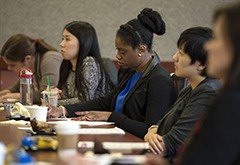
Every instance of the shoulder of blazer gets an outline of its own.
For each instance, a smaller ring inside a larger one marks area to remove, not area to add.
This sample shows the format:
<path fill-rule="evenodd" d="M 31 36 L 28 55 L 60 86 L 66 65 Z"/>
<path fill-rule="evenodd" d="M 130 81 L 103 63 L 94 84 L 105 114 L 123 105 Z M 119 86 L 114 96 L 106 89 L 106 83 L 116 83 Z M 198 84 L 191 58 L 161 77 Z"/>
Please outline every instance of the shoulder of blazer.
<path fill-rule="evenodd" d="M 201 91 L 211 91 L 216 92 L 219 88 L 220 90 L 221 85 L 220 81 L 216 79 L 211 78 L 207 78 L 204 80 L 195 88 L 197 90 L 193 90 L 193 95 L 194 93 L 196 94 L 200 92 Z"/>
<path fill-rule="evenodd" d="M 154 59 L 154 56 L 152 56 L 152 59 L 146 70 L 144 72 L 142 76 L 142 78 L 147 77 L 152 71 L 159 63 L 160 62 L 156 62 L 158 61 Z"/>

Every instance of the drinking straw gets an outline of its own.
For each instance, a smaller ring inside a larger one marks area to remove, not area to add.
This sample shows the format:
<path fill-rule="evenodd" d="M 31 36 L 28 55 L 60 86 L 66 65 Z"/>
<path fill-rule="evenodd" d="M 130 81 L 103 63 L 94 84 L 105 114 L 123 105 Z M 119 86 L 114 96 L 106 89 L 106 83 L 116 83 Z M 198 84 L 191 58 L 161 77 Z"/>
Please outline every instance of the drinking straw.
<path fill-rule="evenodd" d="M 45 77 L 47 78 L 47 83 L 48 85 L 47 86 L 49 92 L 50 90 L 50 81 L 49 76 Z"/>

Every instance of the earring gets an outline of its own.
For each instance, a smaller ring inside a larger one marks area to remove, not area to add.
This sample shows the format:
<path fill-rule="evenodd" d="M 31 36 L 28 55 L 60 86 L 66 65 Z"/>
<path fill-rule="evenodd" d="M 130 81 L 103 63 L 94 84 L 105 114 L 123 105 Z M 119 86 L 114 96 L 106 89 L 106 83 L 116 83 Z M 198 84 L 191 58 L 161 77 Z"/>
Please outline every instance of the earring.
<path fill-rule="evenodd" d="M 200 71 L 204 70 L 205 66 L 201 66 L 197 68 L 197 71 Z"/>
<path fill-rule="evenodd" d="M 140 57 L 143 55 L 140 53 L 137 55 Z"/>

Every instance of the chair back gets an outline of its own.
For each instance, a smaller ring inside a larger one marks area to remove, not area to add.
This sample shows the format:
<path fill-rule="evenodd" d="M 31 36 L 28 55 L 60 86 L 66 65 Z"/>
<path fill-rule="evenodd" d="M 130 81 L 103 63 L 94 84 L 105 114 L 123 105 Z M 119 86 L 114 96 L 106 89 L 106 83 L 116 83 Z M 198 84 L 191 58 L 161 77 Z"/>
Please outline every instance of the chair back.
<path fill-rule="evenodd" d="M 188 85 L 188 80 L 185 78 L 179 77 L 174 74 L 176 73 L 171 73 L 170 75 L 174 83 L 176 90 L 177 88 L 178 93 L 184 88 Z"/>

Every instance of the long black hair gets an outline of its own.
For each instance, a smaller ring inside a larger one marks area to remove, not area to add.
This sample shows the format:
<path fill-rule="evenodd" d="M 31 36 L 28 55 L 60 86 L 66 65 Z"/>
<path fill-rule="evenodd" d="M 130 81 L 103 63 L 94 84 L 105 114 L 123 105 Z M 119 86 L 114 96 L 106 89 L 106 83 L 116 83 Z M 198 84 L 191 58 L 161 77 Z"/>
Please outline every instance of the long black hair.
<path fill-rule="evenodd" d="M 78 93 L 78 97 L 82 96 L 82 97 L 86 99 L 85 92 L 82 90 L 87 89 L 88 89 L 86 84 L 85 83 L 84 78 L 82 74 L 82 69 L 83 59 L 87 57 L 88 56 L 92 56 L 99 63 L 101 71 L 101 77 L 106 77 L 106 85 L 110 84 L 110 80 L 108 75 L 104 69 L 102 59 L 100 52 L 97 36 L 96 32 L 93 26 L 90 24 L 86 22 L 80 21 L 73 21 L 66 25 L 64 28 L 78 39 L 80 46 L 80 47 L 77 58 L 76 70 L 75 75 L 76 75 L 75 82 Z M 60 70 L 60 78 L 58 86 L 61 89 L 63 85 L 64 85 L 69 74 L 70 69 L 71 70 L 72 66 L 71 62 L 67 60 L 63 60 Z M 87 93 L 89 94 L 88 90 Z"/>

